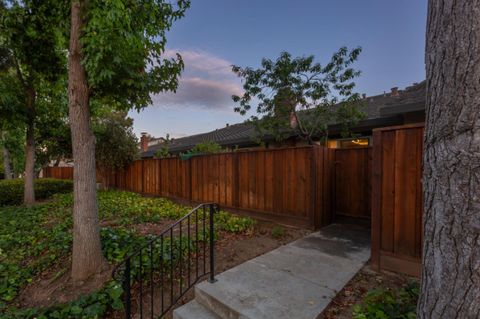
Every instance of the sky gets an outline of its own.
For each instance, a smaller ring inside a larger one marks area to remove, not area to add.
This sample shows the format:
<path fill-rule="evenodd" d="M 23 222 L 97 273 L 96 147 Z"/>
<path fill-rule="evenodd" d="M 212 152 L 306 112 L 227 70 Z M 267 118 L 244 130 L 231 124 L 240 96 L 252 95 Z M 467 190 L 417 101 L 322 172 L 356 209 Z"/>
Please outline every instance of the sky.
<path fill-rule="evenodd" d="M 164 56 L 170 57 L 179 52 L 186 64 L 176 94 L 170 93 L 152 96 L 153 104 L 140 112 L 133 111 L 129 114 L 134 120 L 134 132 L 138 137 L 142 131 L 157 137 L 164 136 L 179 137 L 206 132 L 232 124 L 242 122 L 247 118 L 233 111 L 234 104 L 231 98 L 232 94 L 242 94 L 241 80 L 231 72 L 231 65 L 258 67 L 262 58 L 276 59 L 282 51 L 288 51 L 294 56 L 314 55 L 316 60 L 324 64 L 329 61 L 332 54 L 344 45 L 350 48 L 361 46 L 363 50 L 355 67 L 363 73 L 356 80 L 357 92 L 373 95 L 389 92 L 392 87 L 404 88 L 425 78 L 424 55 L 427 4 L 426 0 L 237 0 L 191 0 L 192 4 L 185 17 L 175 23 L 167 35 L 167 49 Z"/>

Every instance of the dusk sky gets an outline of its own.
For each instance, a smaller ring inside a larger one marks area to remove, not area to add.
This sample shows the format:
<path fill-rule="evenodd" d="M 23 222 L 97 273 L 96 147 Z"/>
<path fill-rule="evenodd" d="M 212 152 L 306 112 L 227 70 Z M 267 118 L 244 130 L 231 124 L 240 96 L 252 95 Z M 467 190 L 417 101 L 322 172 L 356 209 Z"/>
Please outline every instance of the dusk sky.
<path fill-rule="evenodd" d="M 243 122 L 246 118 L 234 113 L 231 95 L 241 93 L 241 81 L 231 71 L 230 65 L 258 67 L 263 56 L 274 59 L 283 51 L 289 51 L 293 56 L 314 55 L 317 61 L 325 64 L 336 50 L 343 46 L 351 48 L 361 46 L 363 50 L 355 67 L 363 72 L 357 80 L 357 92 L 372 95 L 380 94 L 394 87 L 402 88 L 425 79 L 424 62 L 424 52 L 427 0 L 421 0 L 266 0 L 192 0 L 192 4 L 185 17 L 176 23 L 168 34 L 167 56 L 179 52 L 185 61 L 185 70 L 182 75 L 177 93 L 153 96 L 153 105 L 140 112 L 131 112 L 134 122 L 134 130 L 138 137 L 142 131 L 157 137 L 164 136 L 168 133 L 173 137 L 178 137 L 205 132 L 230 124 Z"/>

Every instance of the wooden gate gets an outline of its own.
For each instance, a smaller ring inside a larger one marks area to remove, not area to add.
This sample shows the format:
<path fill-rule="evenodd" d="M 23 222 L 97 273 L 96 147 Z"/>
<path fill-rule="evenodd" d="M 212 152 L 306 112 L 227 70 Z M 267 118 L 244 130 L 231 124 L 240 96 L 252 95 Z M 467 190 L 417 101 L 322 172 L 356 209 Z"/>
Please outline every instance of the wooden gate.
<path fill-rule="evenodd" d="M 356 218 L 364 219 L 368 222 L 371 216 L 371 162 L 372 148 L 366 148 L 334 149 L 334 155 L 333 194 L 334 198 L 333 203 L 333 210 L 335 214 L 335 219 L 338 220 Z"/>
<path fill-rule="evenodd" d="M 373 175 L 372 196 L 373 200 L 372 219 L 372 264 L 378 269 L 384 269 L 402 272 L 412 275 L 419 276 L 420 272 L 422 245 L 422 217 L 423 213 L 422 178 L 422 158 L 424 123 L 395 127 L 391 127 L 374 130 L 373 137 Z"/>

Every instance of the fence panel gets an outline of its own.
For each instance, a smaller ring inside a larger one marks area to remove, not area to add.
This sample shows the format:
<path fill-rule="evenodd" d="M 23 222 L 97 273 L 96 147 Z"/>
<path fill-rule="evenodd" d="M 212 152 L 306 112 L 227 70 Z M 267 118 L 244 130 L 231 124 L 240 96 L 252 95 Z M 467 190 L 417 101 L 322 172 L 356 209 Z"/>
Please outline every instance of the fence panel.
<path fill-rule="evenodd" d="M 326 148 L 318 146 L 307 146 L 294 148 L 264 149 L 199 156 L 184 161 L 178 158 L 154 159 L 137 160 L 124 170 L 101 169 L 98 173 L 99 179 L 106 187 L 114 187 L 143 194 L 193 202 L 215 202 L 224 207 L 255 216 L 273 219 L 280 222 L 315 227 L 320 227 L 331 223 L 335 217 L 334 212 L 348 212 L 352 217 L 370 216 L 370 174 L 369 163 L 370 151 L 366 149 L 343 150 Z M 47 172 L 53 171 L 50 167 Z"/>
<path fill-rule="evenodd" d="M 423 204 L 421 179 L 422 173 L 423 124 L 394 127 L 374 130 L 372 204 L 372 262 L 377 267 L 406 273 L 418 276 L 420 272 L 422 236 L 422 224 Z"/>
<path fill-rule="evenodd" d="M 73 167 L 46 167 L 43 172 L 43 176 L 46 178 L 67 179 L 73 179 Z"/>

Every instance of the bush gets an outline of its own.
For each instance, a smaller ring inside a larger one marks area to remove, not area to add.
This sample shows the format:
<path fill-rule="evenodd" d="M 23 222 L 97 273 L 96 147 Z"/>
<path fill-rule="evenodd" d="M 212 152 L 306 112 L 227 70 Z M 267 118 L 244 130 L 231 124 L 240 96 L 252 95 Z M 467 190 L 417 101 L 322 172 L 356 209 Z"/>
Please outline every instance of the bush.
<path fill-rule="evenodd" d="M 416 306 L 419 295 L 419 286 L 417 282 L 412 282 L 397 291 L 378 289 L 369 292 L 365 298 L 363 304 L 354 306 L 353 311 L 353 318 L 356 319 L 411 319 L 416 318 Z"/>
<path fill-rule="evenodd" d="M 271 233 L 272 237 L 278 239 L 282 238 L 285 234 L 285 229 L 281 226 L 276 226 L 272 228 Z"/>
<path fill-rule="evenodd" d="M 70 180 L 63 180 L 57 179 L 45 178 L 43 179 L 36 179 L 34 183 L 36 199 L 46 199 L 57 193 L 65 193 L 73 191 L 73 182 Z M 12 179 L 10 180 L 0 180 L 0 206 L 11 205 L 17 205 L 23 203 L 24 187 L 24 183 L 23 179 Z"/>
<path fill-rule="evenodd" d="M 222 211 L 215 213 L 215 222 L 218 229 L 233 233 L 240 233 L 245 232 L 251 229 L 255 223 L 255 221 L 248 217 L 242 217 L 238 216 Z"/>
<path fill-rule="evenodd" d="M 194 146 L 191 150 L 192 153 L 197 154 L 214 154 L 219 153 L 223 151 L 222 147 L 217 143 L 212 141 L 208 141 L 200 143 L 199 143 Z"/>

